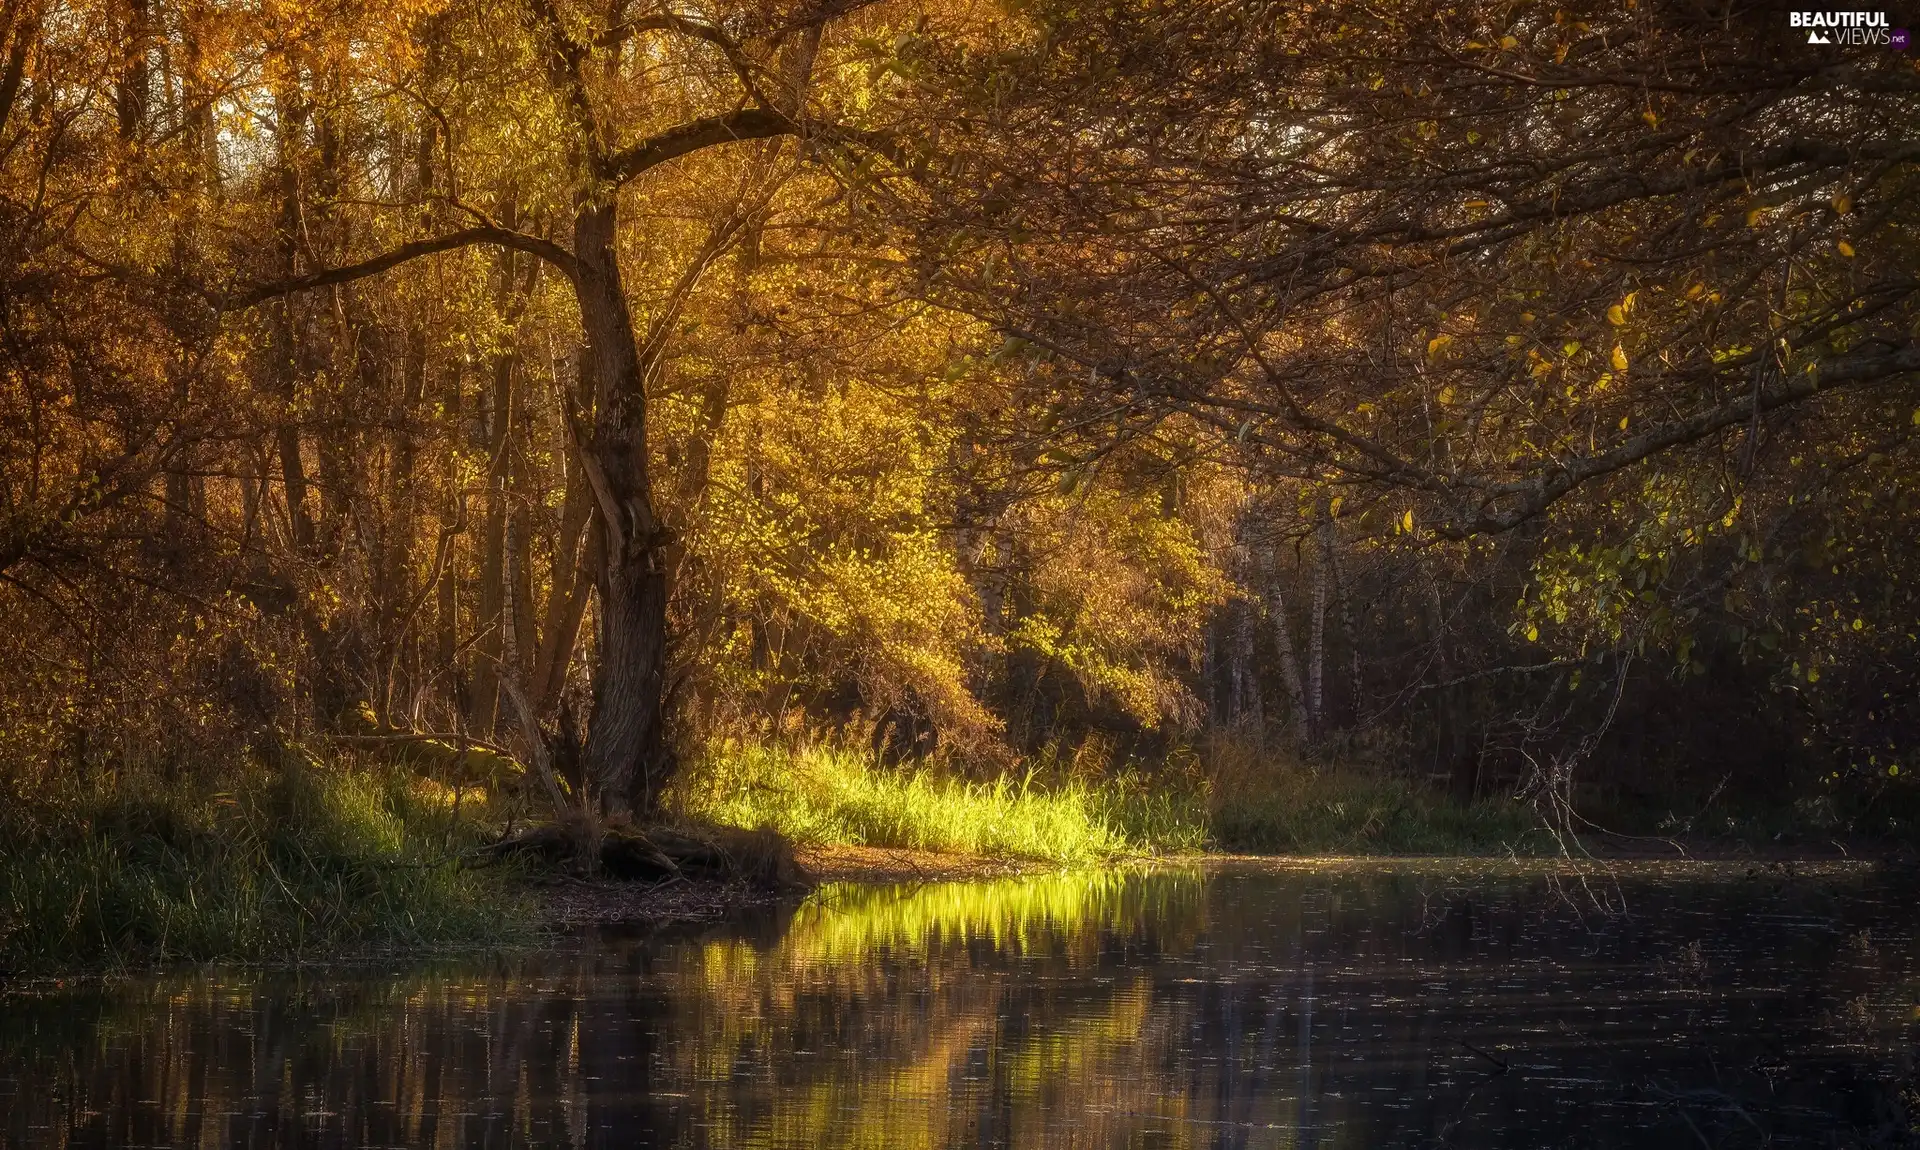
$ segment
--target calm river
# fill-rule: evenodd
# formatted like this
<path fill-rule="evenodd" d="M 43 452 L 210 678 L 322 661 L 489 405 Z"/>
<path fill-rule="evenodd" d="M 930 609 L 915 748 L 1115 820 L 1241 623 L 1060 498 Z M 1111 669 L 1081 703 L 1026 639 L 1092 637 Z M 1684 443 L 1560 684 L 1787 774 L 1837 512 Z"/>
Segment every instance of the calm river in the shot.
<path fill-rule="evenodd" d="M 476 1146 L 871 1147 L 1909 1146 L 1920 1114 L 1920 946 L 1914 876 L 1847 867 L 1641 866 L 1583 880 L 1517 865 L 1424 863 L 1209 867 L 894 886 L 834 885 L 789 908 L 702 930 L 586 934 L 520 957 L 291 973 L 194 972 L 74 989 L 39 986 L 0 997 L 0 1143 L 23 1146 Z"/>

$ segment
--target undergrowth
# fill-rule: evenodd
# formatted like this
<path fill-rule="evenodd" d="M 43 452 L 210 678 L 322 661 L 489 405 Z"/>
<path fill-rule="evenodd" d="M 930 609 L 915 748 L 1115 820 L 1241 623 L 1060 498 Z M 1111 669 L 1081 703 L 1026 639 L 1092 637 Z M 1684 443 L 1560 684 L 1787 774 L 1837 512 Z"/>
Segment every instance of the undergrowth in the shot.
<path fill-rule="evenodd" d="M 346 769 L 290 753 L 271 766 L 253 764 L 211 777 L 165 780 L 126 774 L 34 793 L 32 803 L 0 800 L 0 974 L 138 965 L 214 958 L 284 960 L 388 949 L 509 941 L 531 921 L 502 877 L 455 866 L 453 856 L 485 833 L 478 820 L 421 794 L 406 772 Z"/>
<path fill-rule="evenodd" d="M 1204 822 L 1197 803 L 1118 781 L 1095 785 L 1072 780 L 1047 784 L 1032 774 L 977 783 L 928 767 L 884 768 L 859 752 L 823 744 L 791 749 L 776 745 L 730 744 L 715 749 L 683 779 L 674 800 L 684 814 L 742 827 L 768 827 L 800 843 L 896 847 L 1078 863 L 1149 850 L 1197 849 L 1205 843 Z"/>
<path fill-rule="evenodd" d="M 1040 769 L 990 782 L 971 781 L 925 763 L 883 767 L 859 749 L 824 743 L 796 747 L 726 742 L 715 745 L 684 777 L 675 798 L 683 813 L 738 827 L 768 827 L 804 844 L 897 847 L 1019 857 L 1073 863 L 1133 854 L 1187 853 L 1205 849 L 1298 854 L 1501 854 L 1539 849 L 1531 813 L 1513 803 L 1487 802 L 1463 808 L 1380 773 L 1364 770 L 1316 771 L 1276 757 L 1226 757 L 1156 769 L 1122 769 L 1085 776 Z"/>
<path fill-rule="evenodd" d="M 1516 803 L 1489 800 L 1464 807 L 1398 781 L 1357 771 L 1345 774 L 1281 774 L 1261 789 L 1215 800 L 1211 827 L 1215 843 L 1223 849 L 1256 853 L 1359 855 L 1494 855 L 1538 853 L 1549 845 L 1533 812 Z"/>

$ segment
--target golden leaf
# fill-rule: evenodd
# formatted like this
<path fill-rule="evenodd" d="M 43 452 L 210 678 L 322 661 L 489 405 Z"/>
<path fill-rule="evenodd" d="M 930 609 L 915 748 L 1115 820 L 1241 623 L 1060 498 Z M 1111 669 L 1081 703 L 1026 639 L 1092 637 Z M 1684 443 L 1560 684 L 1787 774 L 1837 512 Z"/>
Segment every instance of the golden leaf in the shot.
<path fill-rule="evenodd" d="M 1610 361 L 1615 370 L 1624 371 L 1628 368 L 1628 359 L 1626 354 L 1620 346 L 1616 345 L 1611 354 Z"/>

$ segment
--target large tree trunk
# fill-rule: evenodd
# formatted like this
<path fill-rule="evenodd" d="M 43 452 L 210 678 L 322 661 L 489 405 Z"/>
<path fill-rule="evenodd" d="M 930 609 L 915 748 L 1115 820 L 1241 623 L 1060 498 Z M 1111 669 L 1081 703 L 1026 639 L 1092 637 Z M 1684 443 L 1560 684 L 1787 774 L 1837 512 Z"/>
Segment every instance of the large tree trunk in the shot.
<path fill-rule="evenodd" d="M 576 255 L 580 262 L 578 297 L 586 339 L 585 364 L 594 386 L 595 411 L 591 438 L 580 449 L 600 509 L 603 547 L 596 582 L 600 598 L 598 658 L 586 755 L 588 774 L 608 815 L 652 813 L 672 767 L 664 732 L 664 688 L 667 647 L 667 579 L 663 536 L 653 503 L 648 473 L 645 375 L 616 261 L 614 205 L 607 203 L 583 207 L 575 220 Z"/>

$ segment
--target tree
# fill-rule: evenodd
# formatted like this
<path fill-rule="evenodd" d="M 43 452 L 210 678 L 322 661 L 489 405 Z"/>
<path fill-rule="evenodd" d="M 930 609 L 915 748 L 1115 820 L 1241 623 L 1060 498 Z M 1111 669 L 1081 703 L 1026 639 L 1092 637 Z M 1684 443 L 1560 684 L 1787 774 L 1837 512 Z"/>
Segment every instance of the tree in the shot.
<path fill-rule="evenodd" d="M 649 472 L 648 396 L 689 294 L 765 203 L 773 176 L 765 167 L 746 178 L 677 275 L 643 330 L 635 324 L 619 260 L 622 190 L 664 165 L 725 145 L 821 131 L 809 123 L 804 106 L 821 37 L 838 12 L 802 13 L 736 35 L 716 23 L 665 13 L 596 26 L 543 0 L 527 12 L 531 50 L 544 63 L 544 99 L 551 102 L 561 152 L 553 178 L 567 192 L 571 245 L 499 222 L 515 204 L 475 205 L 461 199 L 451 156 L 437 197 L 443 211 L 480 221 L 395 245 L 381 253 L 238 290 L 225 303 L 229 309 L 250 307 L 284 295 L 355 282 L 426 256 L 484 244 L 526 253 L 544 262 L 567 281 L 577 306 L 582 344 L 579 400 L 590 414 L 567 414 L 573 449 L 594 498 L 597 527 L 598 659 L 586 746 L 586 773 L 608 814 L 650 813 L 673 769 L 664 724 L 670 534 L 662 521 Z M 636 44 L 664 39 L 667 54 L 704 50 L 729 69 L 745 107 L 687 118 L 622 145 L 620 113 L 644 102 L 650 87 Z M 547 752 L 527 687 L 510 674 L 503 686 L 538 757 Z"/>

